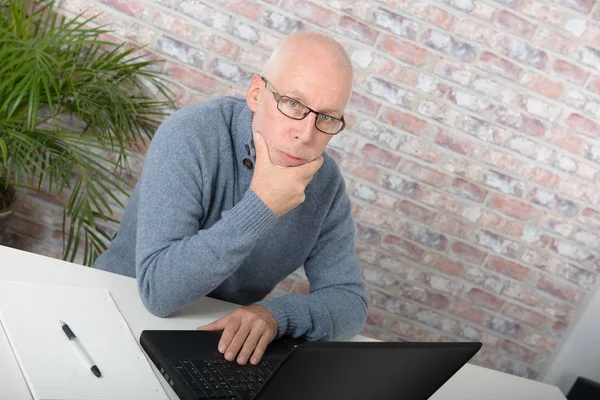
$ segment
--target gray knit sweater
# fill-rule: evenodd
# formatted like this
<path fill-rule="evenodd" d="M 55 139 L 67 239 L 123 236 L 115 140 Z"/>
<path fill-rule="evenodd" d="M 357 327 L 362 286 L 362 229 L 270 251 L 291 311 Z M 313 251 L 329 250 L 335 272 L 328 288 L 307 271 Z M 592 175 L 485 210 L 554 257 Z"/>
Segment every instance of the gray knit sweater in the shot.
<path fill-rule="evenodd" d="M 107 250 L 97 260 L 93 267 L 137 278 L 141 299 L 149 311 L 158 316 L 167 316 L 201 296 L 209 296 L 244 305 L 256 302 L 271 311 L 279 326 L 278 336 L 286 334 L 311 340 L 350 338 L 360 332 L 366 319 L 367 304 L 360 270 L 354 246 L 354 224 L 350 214 L 350 204 L 339 169 L 330 156 L 324 153 L 324 163 L 306 189 L 306 201 L 280 219 L 249 189 L 253 171 L 244 166 L 243 159 L 255 160 L 247 154 L 253 154 L 251 127 L 252 114 L 244 99 L 226 97 L 179 110 L 161 124 L 149 148 L 142 173 L 125 210 L 118 233 Z M 290 294 L 267 300 L 262 300 L 278 283 L 303 265 L 310 284 L 310 294 Z"/>

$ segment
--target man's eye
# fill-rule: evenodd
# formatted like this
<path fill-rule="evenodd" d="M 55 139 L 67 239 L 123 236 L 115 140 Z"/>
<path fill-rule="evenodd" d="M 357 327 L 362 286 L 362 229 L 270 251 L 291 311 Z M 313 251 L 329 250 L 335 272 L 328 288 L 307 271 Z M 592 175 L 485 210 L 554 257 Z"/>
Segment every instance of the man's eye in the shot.
<path fill-rule="evenodd" d="M 332 120 L 332 116 L 331 118 L 330 116 L 325 114 L 321 114 L 321 119 L 326 122 L 330 122 Z"/>
<path fill-rule="evenodd" d="M 289 104 L 290 107 L 295 108 L 299 105 L 298 104 L 297 102 L 293 100 L 289 100 L 288 104 Z"/>

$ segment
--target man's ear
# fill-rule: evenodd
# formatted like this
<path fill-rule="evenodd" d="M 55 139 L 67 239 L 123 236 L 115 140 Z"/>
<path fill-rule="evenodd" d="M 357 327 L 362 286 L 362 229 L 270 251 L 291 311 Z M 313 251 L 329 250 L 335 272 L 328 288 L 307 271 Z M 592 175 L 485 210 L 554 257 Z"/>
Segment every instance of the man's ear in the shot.
<path fill-rule="evenodd" d="M 246 98 L 248 106 L 252 112 L 256 112 L 261 96 L 263 92 L 264 85 L 264 81 L 262 79 L 258 74 L 254 74 L 251 80 L 247 91 Z"/>

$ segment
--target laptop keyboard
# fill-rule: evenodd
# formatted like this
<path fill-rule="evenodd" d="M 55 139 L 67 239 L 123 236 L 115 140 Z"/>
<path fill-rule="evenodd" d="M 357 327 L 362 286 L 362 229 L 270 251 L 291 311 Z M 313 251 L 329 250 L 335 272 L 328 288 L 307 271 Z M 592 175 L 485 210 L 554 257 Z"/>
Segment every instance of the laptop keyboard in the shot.
<path fill-rule="evenodd" d="M 257 365 L 248 364 L 244 366 L 225 360 L 206 361 L 182 360 L 173 361 L 169 360 L 180 376 L 193 392 L 197 399 L 250 399 L 272 373 L 272 365 L 267 361 L 262 361 Z"/>

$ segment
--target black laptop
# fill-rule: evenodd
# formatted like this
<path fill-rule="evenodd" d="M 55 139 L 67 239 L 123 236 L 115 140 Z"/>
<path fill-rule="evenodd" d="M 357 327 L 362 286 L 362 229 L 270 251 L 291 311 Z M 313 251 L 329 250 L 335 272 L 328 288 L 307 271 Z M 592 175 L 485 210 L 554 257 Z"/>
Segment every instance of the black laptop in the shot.
<path fill-rule="evenodd" d="M 311 342 L 290 338 L 281 338 L 271 342 L 260 364 L 240 366 L 234 362 L 226 361 L 216 348 L 221 334 L 207 331 L 157 331 L 147 330 L 142 332 L 139 343 L 181 400 L 211 399 L 296 400 L 426 400 L 478 352 L 482 344 L 478 342 L 452 343 L 378 342 Z"/>

